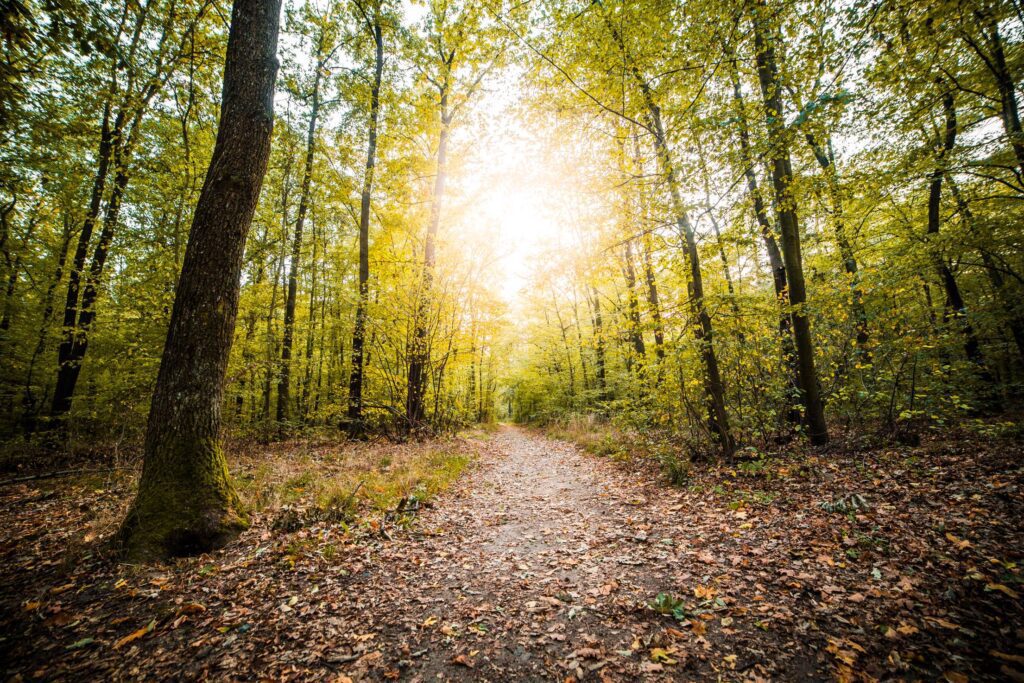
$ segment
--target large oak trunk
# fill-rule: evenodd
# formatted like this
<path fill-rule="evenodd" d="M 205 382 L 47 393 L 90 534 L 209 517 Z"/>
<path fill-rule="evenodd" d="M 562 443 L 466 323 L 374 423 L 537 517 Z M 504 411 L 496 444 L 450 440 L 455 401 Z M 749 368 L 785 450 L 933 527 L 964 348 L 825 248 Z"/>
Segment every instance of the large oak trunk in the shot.
<path fill-rule="evenodd" d="M 202 552 L 224 543 L 246 525 L 218 440 L 226 370 L 235 328 L 243 251 L 268 161 L 273 123 L 273 96 L 278 66 L 276 55 L 281 0 L 236 0 L 233 8 L 225 66 L 221 117 L 214 151 L 192 223 L 147 426 L 143 470 L 136 498 L 119 532 L 130 557 L 153 558 Z"/>

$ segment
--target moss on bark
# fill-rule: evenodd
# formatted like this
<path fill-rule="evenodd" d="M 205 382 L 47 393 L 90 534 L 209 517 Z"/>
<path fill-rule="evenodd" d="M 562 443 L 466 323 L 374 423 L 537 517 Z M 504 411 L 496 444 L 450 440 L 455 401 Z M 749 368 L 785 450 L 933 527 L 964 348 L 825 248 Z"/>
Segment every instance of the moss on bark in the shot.
<path fill-rule="evenodd" d="M 147 461 L 137 496 L 120 530 L 119 541 L 127 557 L 139 561 L 151 561 L 206 552 L 226 544 L 247 527 L 248 521 L 239 498 L 232 484 L 223 452 L 215 441 L 205 439 L 197 441 L 169 441 L 159 445 L 151 458 Z"/>

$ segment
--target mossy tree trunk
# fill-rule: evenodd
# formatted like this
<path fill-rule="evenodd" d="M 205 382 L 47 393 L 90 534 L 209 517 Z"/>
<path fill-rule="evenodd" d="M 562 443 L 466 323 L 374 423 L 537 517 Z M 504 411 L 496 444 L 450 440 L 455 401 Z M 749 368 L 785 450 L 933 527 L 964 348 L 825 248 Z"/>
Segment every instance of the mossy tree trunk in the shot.
<path fill-rule="evenodd" d="M 138 493 L 119 533 L 129 557 L 148 559 L 202 552 L 227 542 L 246 524 L 219 443 L 220 411 L 238 304 L 242 255 L 269 157 L 273 118 L 273 97 L 278 65 L 276 54 L 281 0 L 236 0 L 233 7 L 225 65 L 221 116 L 215 148 L 193 219 L 147 426 L 144 463 Z"/>

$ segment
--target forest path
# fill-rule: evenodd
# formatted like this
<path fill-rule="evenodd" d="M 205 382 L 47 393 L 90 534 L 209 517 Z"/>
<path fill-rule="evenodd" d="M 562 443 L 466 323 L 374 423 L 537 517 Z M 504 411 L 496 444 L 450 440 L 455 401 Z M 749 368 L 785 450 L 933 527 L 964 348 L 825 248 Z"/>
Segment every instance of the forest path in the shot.
<path fill-rule="evenodd" d="M 651 647 L 673 650 L 663 639 L 667 620 L 644 607 L 661 589 L 669 592 L 677 537 L 660 536 L 652 523 L 659 510 L 648 502 L 653 492 L 613 463 L 580 453 L 575 447 L 513 427 L 501 427 L 484 448 L 484 455 L 461 491 L 443 499 L 420 522 L 427 535 L 386 545 L 375 571 L 346 610 L 366 627 L 369 654 L 343 669 L 348 675 L 428 680 L 448 679 L 507 680 L 621 679 L 646 674 L 654 678 L 670 670 L 650 660 Z M 383 645 L 381 656 L 372 652 Z"/>

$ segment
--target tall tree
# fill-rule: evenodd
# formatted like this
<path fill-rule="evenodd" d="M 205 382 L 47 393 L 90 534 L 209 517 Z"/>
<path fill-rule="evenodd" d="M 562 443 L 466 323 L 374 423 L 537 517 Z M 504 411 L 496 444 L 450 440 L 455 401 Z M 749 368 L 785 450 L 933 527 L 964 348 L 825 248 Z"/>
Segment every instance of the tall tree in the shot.
<path fill-rule="evenodd" d="M 360 197 L 358 248 L 359 254 L 357 302 L 351 349 L 351 364 L 347 413 L 350 434 L 359 434 L 362 430 L 362 416 L 364 377 L 364 350 L 370 274 L 369 265 L 369 231 L 374 173 L 376 162 L 381 87 L 384 65 L 384 45 L 380 1 L 375 1 L 369 9 L 356 0 L 354 4 L 363 21 L 366 31 L 372 36 L 374 48 L 374 62 L 372 82 L 370 93 L 370 108 L 367 138 L 367 151 Z"/>
<path fill-rule="evenodd" d="M 425 417 L 425 399 L 431 371 L 431 310 L 435 303 L 434 286 L 437 242 L 445 199 L 448 170 L 448 149 L 454 121 L 476 94 L 487 75 L 500 64 L 507 48 L 507 36 L 490 19 L 485 8 L 469 4 L 463 5 L 445 0 L 431 0 L 424 22 L 425 35 L 419 51 L 424 60 L 423 75 L 433 91 L 432 103 L 436 106 L 437 126 L 437 143 L 434 160 L 435 171 L 430 199 L 430 211 L 424 240 L 422 265 L 414 309 L 411 336 L 407 353 L 405 416 L 407 426 L 413 430 L 423 425 Z"/>
<path fill-rule="evenodd" d="M 694 337 L 700 347 L 704 370 L 704 389 L 707 401 L 708 422 L 711 432 L 716 436 L 723 454 L 730 457 L 735 449 L 735 441 L 729 427 L 729 419 L 725 404 L 725 388 L 717 358 L 713 325 L 705 297 L 703 276 L 695 232 L 683 198 L 678 172 L 669 144 L 660 106 L 650 83 L 631 56 L 621 30 L 608 14 L 603 14 L 603 21 L 622 58 L 625 74 L 639 91 L 643 104 L 647 130 L 652 137 L 654 150 L 662 176 L 667 184 L 676 227 L 683 244 L 689 271 L 690 305 L 698 324 L 693 327 Z"/>
<path fill-rule="evenodd" d="M 306 148 L 295 227 L 292 242 L 282 337 L 281 366 L 278 378 L 277 421 L 282 422 L 289 420 L 291 406 L 291 376 L 292 354 L 296 313 L 299 271 L 301 264 L 304 227 L 309 209 L 317 139 L 317 132 L 322 106 L 322 87 L 328 64 L 338 48 L 336 19 L 331 11 L 321 15 L 308 6 L 305 11 L 307 22 L 313 26 L 313 79 L 306 96 L 309 102 L 309 117 L 306 134 Z"/>
<path fill-rule="evenodd" d="M 946 296 L 945 310 L 959 322 L 964 336 L 964 348 L 967 359 L 982 367 L 984 362 L 979 340 L 967 315 L 966 306 L 959 284 L 950 266 L 942 255 L 940 246 L 937 242 L 941 224 L 942 187 L 950 157 L 956 144 L 958 129 L 955 98 L 951 89 L 946 86 L 940 96 L 942 111 L 942 126 L 935 147 L 935 168 L 929 175 L 928 209 L 926 234 L 931 242 L 931 250 L 937 274 Z M 937 83 L 941 88 L 946 85 L 940 78 Z M 991 379 L 984 370 L 986 378 Z"/>
<path fill-rule="evenodd" d="M 783 258 L 787 274 L 791 309 L 791 320 L 798 363 L 800 386 L 809 434 L 812 443 L 819 445 L 827 443 L 829 438 L 815 365 L 814 348 L 806 305 L 807 298 L 803 270 L 800 237 L 793 186 L 794 178 L 790 157 L 788 133 L 784 124 L 784 113 L 781 96 L 782 89 L 775 54 L 776 35 L 770 28 L 770 9 L 765 0 L 757 0 L 753 9 L 753 26 L 757 71 L 765 108 L 765 120 L 768 133 L 773 182 L 781 236 Z"/>
<path fill-rule="evenodd" d="M 269 159 L 273 120 L 273 98 L 278 66 L 276 56 L 281 0 L 236 0 L 233 6 L 225 64 L 221 114 L 213 154 L 192 222 L 147 426 L 143 466 L 138 492 L 119 533 L 130 556 L 143 558 L 179 555 L 205 551 L 227 541 L 246 524 L 229 476 L 226 460 L 219 444 L 220 415 L 227 365 L 235 328 L 244 247 Z"/>

